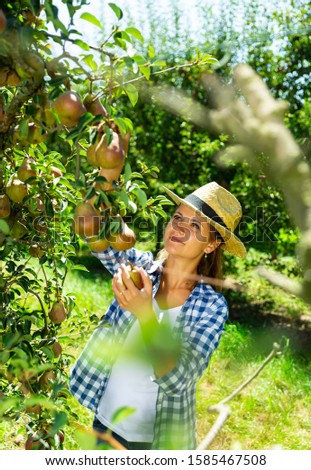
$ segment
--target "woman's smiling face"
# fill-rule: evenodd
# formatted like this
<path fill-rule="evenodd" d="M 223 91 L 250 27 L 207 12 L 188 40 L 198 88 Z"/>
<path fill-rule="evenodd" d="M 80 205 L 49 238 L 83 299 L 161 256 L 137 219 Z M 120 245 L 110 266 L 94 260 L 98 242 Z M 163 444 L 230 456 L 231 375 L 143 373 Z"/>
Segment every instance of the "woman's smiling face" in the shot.
<path fill-rule="evenodd" d="M 194 210 L 183 204 L 181 204 L 176 210 L 166 228 L 164 238 L 164 247 L 169 254 L 179 255 L 184 257 L 193 259 L 196 258 L 200 259 L 204 253 L 208 253 L 212 251 L 218 246 L 219 242 L 215 240 L 215 238 L 211 232 L 212 228 L 209 223 Z"/>

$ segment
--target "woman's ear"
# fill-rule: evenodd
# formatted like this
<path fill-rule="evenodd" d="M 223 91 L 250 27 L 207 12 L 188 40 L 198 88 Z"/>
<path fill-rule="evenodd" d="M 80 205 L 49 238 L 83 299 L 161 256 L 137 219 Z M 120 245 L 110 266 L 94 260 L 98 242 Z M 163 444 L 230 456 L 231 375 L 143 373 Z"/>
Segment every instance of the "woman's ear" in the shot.
<path fill-rule="evenodd" d="M 211 253 L 212 252 L 221 244 L 221 240 L 217 239 L 212 241 L 211 241 L 204 250 L 204 253 L 207 254 Z"/>

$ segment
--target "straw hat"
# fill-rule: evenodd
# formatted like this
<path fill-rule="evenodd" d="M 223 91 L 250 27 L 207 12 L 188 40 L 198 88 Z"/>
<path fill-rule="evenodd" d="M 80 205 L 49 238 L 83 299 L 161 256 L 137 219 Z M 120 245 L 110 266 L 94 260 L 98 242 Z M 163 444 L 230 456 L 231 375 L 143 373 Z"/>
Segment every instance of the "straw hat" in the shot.
<path fill-rule="evenodd" d="M 178 204 L 184 204 L 197 212 L 201 216 L 205 218 L 217 231 L 221 236 L 224 242 L 221 246 L 225 251 L 242 258 L 246 256 L 246 250 L 244 245 L 233 233 L 241 218 L 242 214 L 242 209 L 238 200 L 227 190 L 215 182 L 211 182 L 194 191 L 184 199 L 181 198 L 164 186 L 164 189 L 174 202 Z"/>

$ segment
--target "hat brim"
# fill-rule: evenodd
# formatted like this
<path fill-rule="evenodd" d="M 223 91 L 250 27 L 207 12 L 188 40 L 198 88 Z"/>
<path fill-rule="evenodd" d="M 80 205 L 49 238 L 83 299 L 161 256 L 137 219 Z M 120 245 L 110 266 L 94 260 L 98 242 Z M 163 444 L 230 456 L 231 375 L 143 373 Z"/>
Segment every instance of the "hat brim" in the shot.
<path fill-rule="evenodd" d="M 192 209 L 206 219 L 220 234 L 225 242 L 221 246 L 222 249 L 228 252 L 241 258 L 244 258 L 246 255 L 246 249 L 244 245 L 233 232 L 219 224 L 212 219 L 207 216 L 192 204 L 178 196 L 164 185 L 163 188 L 173 201 L 177 204 L 183 204 L 187 206 Z"/>

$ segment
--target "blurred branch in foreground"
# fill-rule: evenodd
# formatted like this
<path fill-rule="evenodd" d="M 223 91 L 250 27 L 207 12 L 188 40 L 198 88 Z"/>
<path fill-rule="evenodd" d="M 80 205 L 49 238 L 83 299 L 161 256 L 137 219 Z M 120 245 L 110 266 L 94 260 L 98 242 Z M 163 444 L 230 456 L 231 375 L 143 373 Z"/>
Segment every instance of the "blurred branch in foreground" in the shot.
<path fill-rule="evenodd" d="M 227 397 L 220 402 L 215 405 L 210 406 L 206 411 L 214 412 L 218 413 L 218 417 L 214 424 L 208 433 L 199 444 L 197 447 L 197 450 L 207 449 L 211 444 L 214 440 L 220 431 L 231 414 L 231 409 L 226 403 L 231 400 L 241 392 L 249 383 L 255 379 L 264 368 L 273 358 L 278 356 L 283 353 L 280 350 L 280 346 L 274 342 L 272 351 L 270 353 L 253 375 L 251 376 L 234 391 Z"/>
<path fill-rule="evenodd" d="M 303 278 L 300 283 L 284 276 L 280 283 L 280 273 L 259 269 L 259 274 L 271 282 L 308 303 L 311 303 L 311 170 L 292 134 L 284 125 L 284 114 L 287 108 L 287 102 L 274 99 L 264 82 L 248 65 L 240 64 L 233 70 L 233 85 L 229 86 L 222 83 L 213 75 L 204 76 L 203 83 L 213 98 L 214 108 L 209 110 L 183 93 L 170 89 L 162 89 L 153 88 L 147 93 L 163 107 L 168 110 L 182 116 L 208 131 L 229 134 L 234 140 L 235 144 L 227 147 L 220 158 L 226 158 L 228 162 L 246 160 L 251 166 L 255 172 L 264 172 L 268 178 L 279 187 L 282 192 L 290 215 L 297 227 L 301 233 L 301 240 L 298 249 L 298 254 L 303 272 Z M 264 166 L 258 157 L 259 153 L 270 157 Z"/>

